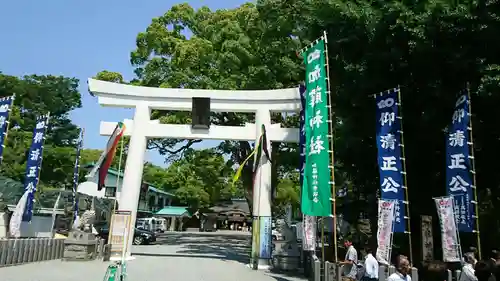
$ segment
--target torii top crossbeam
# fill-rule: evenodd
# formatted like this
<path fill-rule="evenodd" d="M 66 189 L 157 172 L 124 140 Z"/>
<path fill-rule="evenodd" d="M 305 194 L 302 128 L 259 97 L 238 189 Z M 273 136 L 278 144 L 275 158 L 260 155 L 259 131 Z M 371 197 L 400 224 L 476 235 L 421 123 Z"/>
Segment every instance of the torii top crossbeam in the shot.
<path fill-rule="evenodd" d="M 298 88 L 294 88 L 271 90 L 216 90 L 194 89 L 155 88 L 149 87 L 135 86 L 102 81 L 93 79 L 88 79 L 89 91 L 98 97 L 99 105 L 106 106 L 131 108 L 136 106 L 139 101 L 147 101 L 150 109 L 187 111 L 191 111 L 192 107 L 192 97 L 211 98 L 211 111 L 216 112 L 254 112 L 260 109 L 266 109 L 272 112 L 298 112 L 300 109 L 300 96 Z"/>

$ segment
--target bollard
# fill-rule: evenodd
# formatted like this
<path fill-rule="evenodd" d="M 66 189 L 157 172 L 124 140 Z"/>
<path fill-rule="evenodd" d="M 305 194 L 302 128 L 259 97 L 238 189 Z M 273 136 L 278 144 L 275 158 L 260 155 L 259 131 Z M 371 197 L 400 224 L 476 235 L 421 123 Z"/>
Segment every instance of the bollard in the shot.
<path fill-rule="evenodd" d="M 48 260 L 48 256 L 49 252 L 48 247 L 49 249 L 49 243 L 48 239 L 42 238 L 41 237 L 42 242 L 42 246 L 41 249 L 42 253 L 42 257 L 41 261 L 45 261 Z"/>
<path fill-rule="evenodd" d="M 396 272 L 396 270 L 394 266 L 392 265 L 390 265 L 389 268 L 388 272 L 388 276 L 389 276 L 394 273 Z"/>
<path fill-rule="evenodd" d="M 30 238 L 28 239 L 27 240 L 27 253 L 25 263 L 29 263 L 32 262 L 33 256 L 33 240 L 34 239 Z"/>
<path fill-rule="evenodd" d="M 44 251 L 43 250 L 43 240 L 37 238 L 36 240 L 35 238 L 36 244 L 36 260 L 35 258 L 34 262 L 39 262 L 43 260 L 43 255 Z"/>
<path fill-rule="evenodd" d="M 58 245 L 59 247 L 57 239 L 50 239 L 52 243 L 52 249 L 50 259 L 51 260 L 57 259 L 56 258 L 58 250 Z"/>
<path fill-rule="evenodd" d="M 8 240 L 6 240 L 2 239 L 1 241 L 0 239 L 0 267 L 5 266 L 6 264 L 7 254 L 7 250 Z"/>
<path fill-rule="evenodd" d="M 7 253 L 5 265 L 10 265 L 12 264 L 14 248 L 15 244 L 15 239 L 9 239 L 7 242 Z"/>
<path fill-rule="evenodd" d="M 61 260 L 64 256 L 64 248 L 65 244 L 64 246 L 65 239 L 60 239 L 59 255 L 59 257 Z"/>
<path fill-rule="evenodd" d="M 52 260 L 53 258 L 54 252 L 55 242 L 54 240 L 49 238 L 50 239 L 47 239 L 49 244 L 48 251 L 48 256 L 47 260 Z"/>
<path fill-rule="evenodd" d="M 455 280 L 459 280 L 460 281 L 461 277 L 460 279 L 462 271 L 460 270 L 455 270 L 454 274 L 455 272 Z"/>
<path fill-rule="evenodd" d="M 99 241 L 100 253 L 100 258 L 104 258 L 105 252 L 105 241 L 104 239 L 100 239 Z"/>
<path fill-rule="evenodd" d="M 23 250 L 22 261 L 21 261 L 23 264 L 28 262 L 29 252 L 29 240 L 31 239 L 23 239 Z"/>
<path fill-rule="evenodd" d="M 318 256 L 314 255 L 312 260 L 313 264 L 313 273 L 312 275 L 313 279 L 311 280 L 316 281 L 321 281 L 321 261 L 316 257 Z"/>
<path fill-rule="evenodd" d="M 65 239 L 60 239 L 59 257 L 61 260 L 64 256 L 64 251 L 65 243 Z"/>
<path fill-rule="evenodd" d="M 11 263 L 9 264 L 13 265 L 17 264 L 18 260 L 20 244 L 20 239 L 14 239 L 14 244 L 12 248 L 12 254 Z"/>
<path fill-rule="evenodd" d="M 25 244 L 24 243 L 25 239 L 18 239 L 18 240 L 17 255 L 16 264 L 22 264 L 23 260 L 24 248 Z"/>
<path fill-rule="evenodd" d="M 412 267 L 411 270 L 411 276 L 412 280 L 419 280 L 418 269 L 414 267 Z"/>
<path fill-rule="evenodd" d="M 54 259 L 58 259 L 62 258 L 60 254 L 61 250 L 61 242 L 64 240 L 60 239 L 55 239 L 56 242 L 55 255 Z"/>
<path fill-rule="evenodd" d="M 51 254 L 51 260 L 57 259 L 59 248 L 59 239 L 51 239 L 53 244 L 53 250 Z"/>
<path fill-rule="evenodd" d="M 338 280 L 337 275 L 338 277 L 337 267 L 335 263 L 332 263 L 326 260 L 324 270 L 325 281 L 336 281 Z"/>
<path fill-rule="evenodd" d="M 379 280 L 387 280 L 388 277 L 387 272 L 387 266 L 382 264 L 380 265 L 379 266 Z"/>

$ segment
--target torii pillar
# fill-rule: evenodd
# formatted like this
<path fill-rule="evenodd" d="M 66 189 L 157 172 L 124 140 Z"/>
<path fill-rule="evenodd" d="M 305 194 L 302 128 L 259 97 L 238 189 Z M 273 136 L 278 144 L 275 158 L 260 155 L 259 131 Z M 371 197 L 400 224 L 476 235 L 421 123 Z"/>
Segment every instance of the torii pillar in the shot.
<path fill-rule="evenodd" d="M 135 108 L 134 119 L 124 121 L 126 128 L 125 135 L 130 136 L 130 140 L 122 188 L 119 201 L 120 210 L 132 211 L 132 217 L 131 223 L 132 229 L 135 225 L 144 165 L 144 157 L 147 147 L 147 139 L 152 138 L 203 139 L 247 141 L 258 141 L 261 133 L 261 125 L 266 126 L 268 149 L 272 141 L 297 143 L 299 139 L 299 130 L 295 128 L 281 128 L 280 124 L 271 124 L 271 112 L 298 112 L 301 106 L 298 88 L 274 90 L 206 90 L 155 88 L 127 85 L 89 79 L 88 83 L 90 92 L 97 96 L 100 105 L 127 108 Z M 192 111 L 192 98 L 211 98 L 210 108 L 212 112 L 255 112 L 255 124 L 248 123 L 243 126 L 217 126 L 213 125 L 207 130 L 192 129 L 190 125 L 159 124 L 158 120 L 150 120 L 150 114 L 152 109 L 179 111 Z M 257 159 L 260 163 L 256 171 L 253 193 L 253 217 L 271 224 L 271 163 L 264 158 Z M 272 244 L 271 239 L 271 226 L 266 228 L 266 233 L 260 233 L 261 243 L 258 265 L 259 269 L 269 268 Z M 100 133 L 107 136 L 111 135 L 118 122 L 101 122 Z M 133 236 L 129 236 L 126 257 L 130 259 Z"/>

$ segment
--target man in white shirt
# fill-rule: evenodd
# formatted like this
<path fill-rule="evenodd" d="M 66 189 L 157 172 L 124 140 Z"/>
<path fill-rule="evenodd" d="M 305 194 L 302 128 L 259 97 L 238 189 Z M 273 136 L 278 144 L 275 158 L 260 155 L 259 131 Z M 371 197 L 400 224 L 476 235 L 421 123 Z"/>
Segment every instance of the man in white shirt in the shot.
<path fill-rule="evenodd" d="M 389 276 L 387 280 L 388 281 L 411 281 L 411 276 L 408 274 L 412 271 L 411 270 L 408 258 L 405 256 L 401 255 L 396 258 L 396 262 L 395 266 L 397 271 Z"/>
<path fill-rule="evenodd" d="M 352 281 L 356 280 L 357 272 L 357 267 L 358 261 L 357 252 L 352 243 L 350 240 L 346 239 L 344 243 L 344 245 L 347 249 L 347 254 L 346 252 L 345 260 L 339 263 L 342 267 L 343 265 L 344 267 L 343 273 L 344 272 L 342 279 L 344 281 Z"/>
<path fill-rule="evenodd" d="M 462 270 L 460 275 L 459 277 L 459 281 L 476 281 L 479 279 L 475 276 L 475 272 L 474 267 L 477 261 L 475 258 L 474 253 L 470 252 L 464 255 L 464 265 L 462 266 Z"/>
<path fill-rule="evenodd" d="M 367 247 L 366 250 L 367 255 L 366 255 L 364 263 L 365 272 L 364 274 L 363 281 L 377 281 L 378 279 L 379 270 L 379 266 L 378 262 L 373 255 L 371 248 Z"/>

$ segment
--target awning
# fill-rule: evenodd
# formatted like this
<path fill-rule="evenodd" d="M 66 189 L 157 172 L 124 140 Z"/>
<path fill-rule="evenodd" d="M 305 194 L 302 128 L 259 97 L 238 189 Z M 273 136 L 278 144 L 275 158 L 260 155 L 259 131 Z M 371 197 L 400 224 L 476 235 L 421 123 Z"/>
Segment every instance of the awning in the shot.
<path fill-rule="evenodd" d="M 187 209 L 187 207 L 180 207 L 168 206 L 161 209 L 157 212 L 154 214 L 157 216 L 176 217 L 187 216 L 189 216 L 189 212 Z"/>

